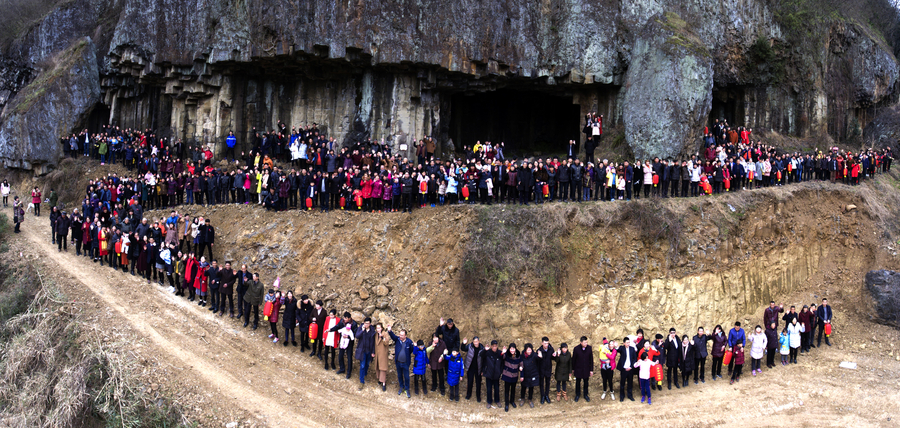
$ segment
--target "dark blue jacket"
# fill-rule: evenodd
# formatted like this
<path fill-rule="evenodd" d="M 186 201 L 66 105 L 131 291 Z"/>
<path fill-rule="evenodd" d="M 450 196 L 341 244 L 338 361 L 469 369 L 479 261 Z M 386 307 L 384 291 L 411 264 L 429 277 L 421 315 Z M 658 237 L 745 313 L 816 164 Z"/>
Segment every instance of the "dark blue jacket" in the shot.
<path fill-rule="evenodd" d="M 400 355 L 401 351 L 405 348 L 407 357 L 406 364 L 410 364 L 412 360 L 413 356 L 413 348 L 415 348 L 414 344 L 411 339 L 407 337 L 405 341 L 401 341 L 399 337 L 392 332 L 394 331 L 389 331 L 389 335 L 394 342 L 395 350 L 395 361 L 397 360 L 397 356 Z"/>

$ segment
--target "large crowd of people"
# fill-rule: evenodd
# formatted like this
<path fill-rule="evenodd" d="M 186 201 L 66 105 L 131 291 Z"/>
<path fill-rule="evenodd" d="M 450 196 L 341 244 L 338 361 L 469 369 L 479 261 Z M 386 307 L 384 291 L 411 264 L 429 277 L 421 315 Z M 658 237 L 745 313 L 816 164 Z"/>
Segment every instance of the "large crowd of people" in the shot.
<path fill-rule="evenodd" d="M 584 161 L 578 157 L 575 140 L 569 142 L 568 156 L 509 158 L 504 152 L 504 143 L 478 142 L 442 159 L 435 157 L 435 141 L 427 136 L 416 142 L 414 159 L 392 154 L 391 145 L 366 139 L 343 148 L 315 125 L 288 130 L 284 122 L 268 132 L 253 131 L 251 151 L 236 153 L 237 139 L 232 132 L 225 139 L 225 164 L 217 163 L 211 147 L 185 147 L 182 142 L 158 138 L 152 131 L 122 130 L 110 126 L 92 135 L 85 131 L 62 141 L 73 155 L 93 156 L 102 162 L 121 162 L 131 172 L 126 178 L 113 175 L 96 179 L 86 191 L 82 212 L 91 217 L 105 206 L 112 212 L 119 205 L 139 203 L 143 209 L 164 209 L 184 204 L 210 205 L 226 203 L 263 205 L 267 210 L 348 210 L 390 212 L 452 204 L 533 203 L 631 200 L 641 198 L 691 197 L 816 180 L 825 180 L 853 185 L 891 167 L 893 156 L 889 148 L 856 152 L 834 148 L 788 153 L 751 138 L 752 130 L 729 127 L 723 120 L 704 130 L 703 146 L 693 155 L 680 159 L 651 159 L 617 162 L 593 159 L 602 134 L 602 116 L 588 115 L 584 131 L 590 135 L 585 146 Z"/>
<path fill-rule="evenodd" d="M 227 167 L 216 167 L 209 147 L 187 149 L 178 141 L 172 144 L 148 131 L 122 130 L 110 127 L 92 136 L 86 132 L 62 140 L 75 155 L 96 156 L 101 163 L 121 161 L 134 177 L 119 177 L 114 174 L 89 182 L 81 207 L 68 212 L 57 206 L 57 193 L 51 189 L 50 213 L 51 239 L 61 252 L 73 244 L 76 255 L 164 286 L 220 316 L 228 315 L 246 328 L 257 329 L 261 321 L 269 324 L 271 342 L 296 347 L 349 379 L 357 360 L 359 381 L 365 384 L 370 367 L 381 389 L 385 390 L 392 359 L 400 394 L 448 393 L 451 400 L 460 401 L 460 384 L 466 380 L 466 400 L 481 402 L 483 382 L 487 408 L 532 406 L 536 386 L 541 405 L 568 399 L 569 382 L 574 382 L 574 401 L 591 401 L 590 384 L 596 371 L 602 379 L 602 399 L 615 400 L 614 373 L 619 371 L 618 401 L 634 400 L 633 383 L 637 376 L 643 403 L 651 404 L 652 390 L 683 388 L 710 380 L 721 380 L 724 366 L 732 383 L 741 381 L 748 347 L 752 377 L 763 374 L 762 359 L 770 371 L 780 365 L 796 364 L 801 354 L 830 341 L 833 314 L 827 300 L 797 309 L 769 304 L 761 324 L 746 333 L 738 321 L 728 330 L 717 324 L 708 335 L 702 326 L 692 335 L 671 330 L 647 335 L 640 329 L 620 341 L 603 338 L 596 351 L 584 335 L 571 347 L 564 341 L 555 348 L 547 336 L 535 343 L 501 345 L 498 339 L 462 338 L 453 320 L 441 320 L 433 333 L 414 342 L 408 332 L 365 319 L 361 322 L 304 294 L 299 296 L 278 280 L 266 288 L 258 273 L 215 259 L 216 232 L 209 219 L 178 214 L 177 205 L 262 204 L 268 209 L 350 209 L 370 211 L 410 211 L 415 207 L 463 203 L 532 203 L 627 199 L 643 197 L 683 197 L 816 180 L 840 181 L 851 184 L 891 167 L 891 150 L 854 153 L 832 149 L 807 153 L 782 153 L 773 147 L 750 141 L 751 130 L 731 129 L 723 121 L 706 130 L 702 151 L 688 159 L 626 162 L 592 161 L 602 131 L 602 116 L 588 115 L 584 131 L 590 133 L 585 162 L 576 157 L 573 140 L 567 159 L 506 159 L 503 144 L 477 143 L 457 158 L 435 159 L 433 139 L 425 138 L 416 143 L 416 162 L 393 154 L 384 142 L 366 141 L 342 148 L 315 126 L 288 131 L 282 122 L 276 130 L 256 134 L 252 150 L 235 158 L 236 136 L 227 136 Z M 43 195 L 36 187 L 31 200 L 37 216 Z M 171 209 L 168 216 L 149 219 L 145 211 Z M 24 215 L 21 202 L 15 198 L 14 213 Z M 6 205 L 10 186 L 0 186 Z"/>
<path fill-rule="evenodd" d="M 752 377 L 764 374 L 761 361 L 765 358 L 767 370 L 777 369 L 776 354 L 782 366 L 798 363 L 799 356 L 824 343 L 830 346 L 834 313 L 826 298 L 817 308 L 814 303 L 785 311 L 784 305 L 776 306 L 773 300 L 765 310 L 762 322 L 747 333 L 737 321 L 727 331 L 719 324 L 708 335 L 704 327 L 698 327 L 695 335 L 681 334 L 675 329 L 648 335 L 641 329 L 619 341 L 603 338 L 596 353 L 585 335 L 570 347 L 565 341 L 554 347 L 545 335 L 536 346 L 531 343 L 501 345 L 498 338 L 484 344 L 479 337 L 463 338 L 453 319 L 440 319 L 434 333 L 414 342 L 405 328 L 398 331 L 365 317 L 360 324 L 349 312 L 340 313 L 305 294 L 298 296 L 277 278 L 271 287 L 265 287 L 258 272 L 250 272 L 246 264 L 237 269 L 228 261 L 220 265 L 213 254 L 216 232 L 208 219 L 183 217 L 175 213 L 150 225 L 145 218 L 128 216 L 115 226 L 106 225 L 115 215 L 81 222 L 77 213 L 69 217 L 53 206 L 51 214 L 53 240 L 63 252 L 71 240 L 77 254 L 115 269 L 139 274 L 164 286 L 167 280 L 172 291 L 223 317 L 227 313 L 245 328 L 257 329 L 261 321 L 269 324 L 272 343 L 296 347 L 322 362 L 324 369 L 352 378 L 355 359 L 359 364 L 358 380 L 365 385 L 370 368 L 379 388 L 386 392 L 392 359 L 399 395 L 439 393 L 453 401 L 461 401 L 460 385 L 466 381 L 465 399 L 482 403 L 482 383 L 487 408 L 533 406 L 536 386 L 541 406 L 568 399 L 569 382 L 574 382 L 574 401 L 591 401 L 590 386 L 596 371 L 602 379 L 601 400 L 635 400 L 633 383 L 638 379 L 642 403 L 652 404 L 653 390 L 680 389 L 706 382 L 706 361 L 711 358 L 709 379 L 721 381 L 724 366 L 732 384 L 741 380 L 748 346 Z M 615 386 L 616 371 L 619 378 L 618 392 Z M 234 307 L 236 293 L 237 315 Z"/>

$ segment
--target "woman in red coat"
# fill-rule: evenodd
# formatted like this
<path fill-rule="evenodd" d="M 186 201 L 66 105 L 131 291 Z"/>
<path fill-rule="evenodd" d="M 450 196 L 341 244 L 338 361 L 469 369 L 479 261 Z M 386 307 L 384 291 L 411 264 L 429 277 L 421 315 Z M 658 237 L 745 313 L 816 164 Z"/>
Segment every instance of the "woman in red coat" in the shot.
<path fill-rule="evenodd" d="M 361 193 L 363 200 L 363 205 L 364 211 L 371 211 L 372 185 L 372 181 L 368 174 L 364 174 L 361 181 Z"/>
<path fill-rule="evenodd" d="M 209 265 L 206 261 L 205 257 L 201 257 L 197 274 L 194 280 L 194 287 L 196 291 L 200 297 L 198 305 L 201 306 L 206 306 L 207 285 L 207 277 L 205 273 Z"/>
<path fill-rule="evenodd" d="M 40 207 L 41 199 L 42 195 L 38 187 L 35 187 L 32 192 L 31 197 L 32 195 L 32 203 L 34 206 L 34 212 L 35 216 L 40 216 Z"/>
<path fill-rule="evenodd" d="M 190 253 L 185 262 L 184 288 L 189 289 L 189 301 L 194 301 L 196 294 L 194 284 L 194 279 L 196 278 L 199 268 L 199 264 L 195 257 L 194 253 Z"/>

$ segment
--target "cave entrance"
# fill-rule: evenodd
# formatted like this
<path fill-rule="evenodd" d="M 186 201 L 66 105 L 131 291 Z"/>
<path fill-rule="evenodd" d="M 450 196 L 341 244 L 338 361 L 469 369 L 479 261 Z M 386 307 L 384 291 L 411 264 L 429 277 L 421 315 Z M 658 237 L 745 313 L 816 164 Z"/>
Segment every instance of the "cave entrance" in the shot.
<path fill-rule="evenodd" d="M 722 88 L 714 89 L 712 93 L 712 106 L 708 122 L 710 127 L 714 124 L 716 119 L 727 121 L 728 125 L 732 127 L 745 126 L 745 91 L 743 86 L 727 86 Z"/>
<path fill-rule="evenodd" d="M 573 139 L 579 142 L 580 134 L 579 123 L 581 111 L 579 104 L 574 104 L 572 95 L 553 94 L 545 92 L 501 89 L 495 91 L 476 93 L 460 93 L 452 95 L 451 104 L 451 123 L 449 134 L 458 150 L 465 146 L 471 147 L 478 141 L 490 141 L 495 144 L 505 143 L 504 153 L 507 158 L 564 153 L 568 141 Z"/>
<path fill-rule="evenodd" d="M 99 132 L 103 125 L 109 124 L 111 110 L 109 106 L 98 102 L 91 111 L 86 124 L 86 127 L 91 134 Z M 80 132 L 83 129 L 77 129 L 76 133 Z"/>

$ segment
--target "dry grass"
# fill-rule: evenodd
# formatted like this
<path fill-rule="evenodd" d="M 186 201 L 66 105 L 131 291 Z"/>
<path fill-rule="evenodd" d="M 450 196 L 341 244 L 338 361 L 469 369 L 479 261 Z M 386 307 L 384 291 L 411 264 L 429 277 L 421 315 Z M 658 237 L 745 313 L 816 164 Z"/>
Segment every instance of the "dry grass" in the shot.
<path fill-rule="evenodd" d="M 562 247 L 562 236 L 566 229 L 565 210 L 535 206 L 525 207 L 512 205 L 503 207 L 478 207 L 478 218 L 464 254 L 463 281 L 469 291 L 481 296 L 495 298 L 506 290 L 521 289 L 527 278 L 535 279 L 552 292 L 556 292 L 566 273 L 566 255 Z"/>
<path fill-rule="evenodd" d="M 112 427 L 148 427 L 189 425 L 176 408 L 166 405 L 159 406 L 152 397 L 140 388 L 138 360 L 127 351 L 129 345 L 124 343 L 103 344 L 97 335 L 83 332 L 77 316 L 77 311 L 51 282 L 44 280 L 39 272 L 40 267 L 22 261 L 13 272 L 16 286 L 35 291 L 21 312 L 10 318 L 0 327 L 3 343 L 0 347 L 0 427 L 69 427 L 106 425 Z M 8 266 L 2 274 L 11 274 Z"/>

